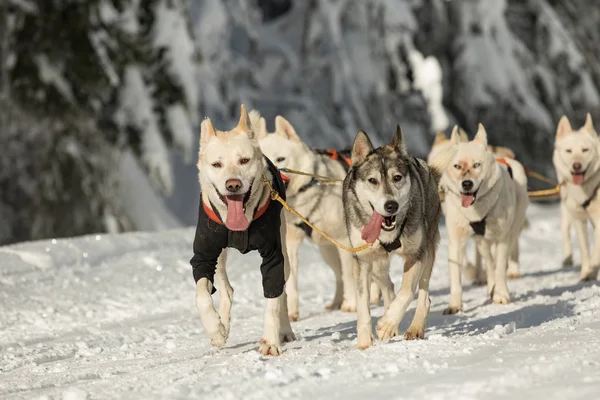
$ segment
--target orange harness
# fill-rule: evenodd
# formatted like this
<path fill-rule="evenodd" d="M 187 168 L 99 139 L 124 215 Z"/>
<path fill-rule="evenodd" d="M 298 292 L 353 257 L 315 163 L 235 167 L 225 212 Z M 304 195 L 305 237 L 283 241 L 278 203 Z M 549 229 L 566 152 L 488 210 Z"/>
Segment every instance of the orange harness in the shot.
<path fill-rule="evenodd" d="M 223 226 L 223 222 L 212 208 L 212 207 L 203 202 L 203 208 L 209 219 Z M 260 218 L 267 210 L 269 206 L 271 201 L 271 197 L 268 197 L 266 203 L 260 208 L 256 211 L 254 215 L 253 220 Z M 287 176 L 280 172 L 281 177 L 284 182 L 288 182 L 291 180 Z"/>
<path fill-rule="evenodd" d="M 511 178 L 513 178 L 513 176 L 512 169 L 510 165 L 505 159 L 506 158 L 496 158 L 495 161 L 506 166 L 508 170 L 508 172 Z"/>
<path fill-rule="evenodd" d="M 319 154 L 325 154 L 329 156 L 332 160 L 337 161 L 341 161 L 345 162 L 348 166 L 352 166 L 352 162 L 350 158 L 340 155 L 338 151 L 334 149 L 328 149 L 324 150 L 314 150 Z"/>

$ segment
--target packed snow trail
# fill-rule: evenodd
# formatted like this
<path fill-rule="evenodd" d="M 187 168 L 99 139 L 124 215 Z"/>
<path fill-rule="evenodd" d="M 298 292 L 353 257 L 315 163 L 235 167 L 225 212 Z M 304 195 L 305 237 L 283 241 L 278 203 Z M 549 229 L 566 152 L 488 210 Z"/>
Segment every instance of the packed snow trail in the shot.
<path fill-rule="evenodd" d="M 264 302 L 257 254 L 244 255 L 231 251 L 229 273 L 235 290 L 231 333 L 226 348 L 211 348 L 194 305 L 194 285 L 189 264 L 194 229 L 177 230 L 160 233 L 132 233 L 115 236 L 103 235 L 25 243 L 0 249 L 0 399 L 67 399 L 152 398 L 269 399 L 294 398 L 361 399 L 370 398 L 421 399 L 562 399 L 595 398 L 600 390 L 600 285 L 578 282 L 578 269 L 561 269 L 559 213 L 557 206 L 532 206 L 529 211 L 532 227 L 524 233 L 521 245 L 523 278 L 508 282 L 513 301 L 508 305 L 494 305 L 487 299 L 485 287 L 465 286 L 464 312 L 454 316 L 441 315 L 448 301 L 447 234 L 442 226 L 442 241 L 431 284 L 432 305 L 425 341 L 406 341 L 399 337 L 365 351 L 355 350 L 355 315 L 323 310 L 333 294 L 333 274 L 321 261 L 317 249 L 307 243 L 301 250 L 300 286 L 301 320 L 293 325 L 298 341 L 285 345 L 282 357 L 265 358 L 256 351 L 262 333 Z M 392 272 L 397 288 L 401 273 L 401 258 L 394 258 Z M 400 327 L 404 330 L 409 326 L 415 307 L 414 301 Z M 373 308 L 374 323 L 382 313 L 382 306 Z"/>

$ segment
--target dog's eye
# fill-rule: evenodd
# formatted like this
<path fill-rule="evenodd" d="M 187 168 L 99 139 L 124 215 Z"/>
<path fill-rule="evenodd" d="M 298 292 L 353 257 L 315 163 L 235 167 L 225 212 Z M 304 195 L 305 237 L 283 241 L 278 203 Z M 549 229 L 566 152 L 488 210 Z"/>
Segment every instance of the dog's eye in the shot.
<path fill-rule="evenodd" d="M 567 149 L 566 152 L 566 153 L 570 153 L 568 154 L 572 153 L 572 150 L 571 149 Z"/>
<path fill-rule="evenodd" d="M 284 157 L 278 157 L 276 160 L 277 163 L 281 163 L 281 162 L 285 161 L 286 158 Z"/>
<path fill-rule="evenodd" d="M 402 177 L 401 175 L 397 174 L 398 175 L 394 175 L 393 178 L 394 181 L 397 182 L 401 181 Z"/>
<path fill-rule="evenodd" d="M 474 163 L 473 166 L 473 168 L 478 168 L 482 165 L 479 163 Z"/>
<path fill-rule="evenodd" d="M 212 166 L 212 167 L 216 168 L 220 168 L 222 167 L 222 163 L 220 162 L 215 162 L 211 164 Z"/>
<path fill-rule="evenodd" d="M 454 167 L 455 169 L 460 170 L 461 168 L 462 167 L 458 164 L 455 164 Z"/>
<path fill-rule="evenodd" d="M 376 179 L 374 178 L 370 178 L 369 177 L 368 182 L 374 185 L 376 185 L 378 183 Z"/>
<path fill-rule="evenodd" d="M 240 164 L 243 165 L 247 164 L 250 160 L 249 158 L 241 158 L 239 161 Z"/>
<path fill-rule="evenodd" d="M 589 151 L 589 149 L 588 148 L 584 148 L 583 147 L 582 152 L 584 152 L 584 153 Z"/>

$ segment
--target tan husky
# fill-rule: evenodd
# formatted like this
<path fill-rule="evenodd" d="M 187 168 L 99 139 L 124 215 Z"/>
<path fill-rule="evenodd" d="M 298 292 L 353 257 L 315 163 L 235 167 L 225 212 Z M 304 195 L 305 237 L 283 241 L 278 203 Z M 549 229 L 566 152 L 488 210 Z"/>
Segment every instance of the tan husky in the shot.
<path fill-rule="evenodd" d="M 193 247 L 194 253 L 191 263 L 196 284 L 196 304 L 202 323 L 214 346 L 223 346 L 228 338 L 230 326 L 230 315 L 233 299 L 233 290 L 226 273 L 226 248 L 233 247 L 243 253 L 258 250 L 263 260 L 260 266 L 266 307 L 264 322 L 264 334 L 260 342 L 259 352 L 265 355 L 280 355 L 282 342 L 295 340 L 288 316 L 285 283 L 289 275 L 289 264 L 285 245 L 286 227 L 284 211 L 279 203 L 271 200 L 270 191 L 267 182 L 285 199 L 285 188 L 278 170 L 262 153 L 256 139 L 254 127 L 261 117 L 255 110 L 248 114 L 242 104 L 239 124 L 231 131 L 216 131 L 209 118 L 201 123 L 200 149 L 198 165 L 201 194 L 198 223 Z M 211 295 L 215 291 L 214 280 L 221 292 L 219 310 L 215 310 Z"/>
<path fill-rule="evenodd" d="M 505 165 L 497 162 L 487 143 L 487 133 L 480 123 L 475 140 L 466 143 L 461 141 L 457 126 L 453 129 L 450 147 L 432 161 L 433 165 L 444 171 L 440 184 L 445 194 L 444 203 L 449 240 L 450 296 L 449 306 L 444 313 L 453 314 L 462 310 L 462 289 L 460 273 L 460 267 L 463 263 L 464 247 L 469 238 L 474 237 L 486 268 L 487 274 L 488 294 L 495 303 L 506 304 L 510 301 L 506 278 L 510 255 L 517 249 L 519 234 L 525 223 L 525 218 L 528 201 L 526 174 L 522 166 L 514 160 L 508 158 Z"/>
<path fill-rule="evenodd" d="M 563 238 L 564 259 L 563 264 L 572 263 L 572 254 L 569 229 L 570 223 L 574 225 L 578 239 L 581 258 L 581 280 L 596 280 L 600 266 L 600 234 L 597 229 L 600 223 L 600 197 L 598 193 L 600 186 L 600 140 L 592 122 L 591 116 L 588 112 L 584 126 L 577 130 L 573 130 L 569 121 L 566 116 L 562 117 L 557 128 L 553 161 L 559 180 L 563 185 L 561 189 L 561 227 Z M 592 254 L 590 259 L 587 226 L 588 219 L 596 229 Z"/>

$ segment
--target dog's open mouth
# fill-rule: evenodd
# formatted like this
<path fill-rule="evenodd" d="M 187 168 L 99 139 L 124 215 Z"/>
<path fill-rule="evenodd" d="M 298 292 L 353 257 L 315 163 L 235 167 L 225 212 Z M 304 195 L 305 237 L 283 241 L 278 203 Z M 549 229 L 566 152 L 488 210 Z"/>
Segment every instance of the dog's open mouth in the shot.
<path fill-rule="evenodd" d="M 388 216 L 383 216 L 373 209 L 372 214 L 370 219 L 361 232 L 361 238 L 365 241 L 369 243 L 373 243 L 378 237 L 382 229 L 387 232 L 393 231 L 396 227 L 396 215 Z"/>
<path fill-rule="evenodd" d="M 477 196 L 477 191 L 468 193 L 464 192 L 461 192 L 461 201 L 462 207 L 467 208 L 472 205 L 475 201 Z"/>
<path fill-rule="evenodd" d="M 227 207 L 227 216 L 225 224 L 229 230 L 236 231 L 243 231 L 249 228 L 249 222 L 245 215 L 246 209 L 246 205 L 250 197 L 252 189 L 252 184 L 249 189 L 245 194 L 223 195 L 217 190 L 220 199 Z"/>
<path fill-rule="evenodd" d="M 396 217 L 394 214 L 393 216 L 383 217 L 383 221 L 381 224 L 381 228 L 385 231 L 393 231 L 396 225 Z"/>
<path fill-rule="evenodd" d="M 585 170 L 584 172 L 572 172 L 572 178 L 573 184 L 577 185 L 581 185 L 583 182 L 585 174 Z"/>

